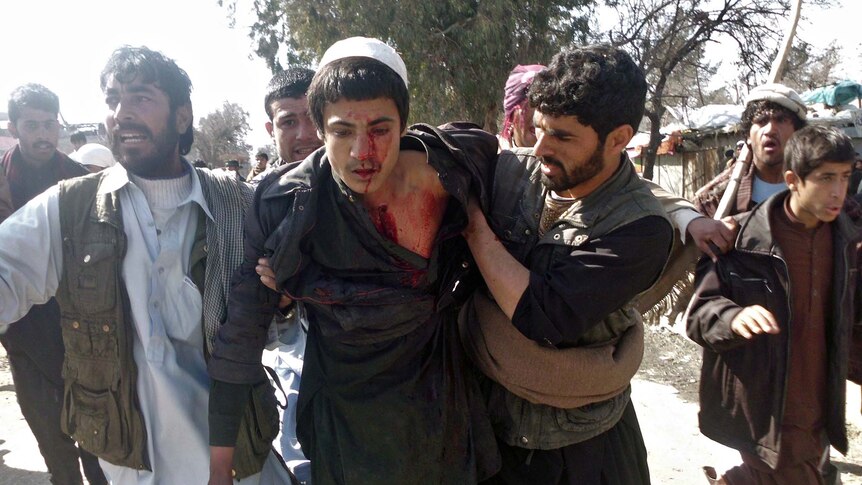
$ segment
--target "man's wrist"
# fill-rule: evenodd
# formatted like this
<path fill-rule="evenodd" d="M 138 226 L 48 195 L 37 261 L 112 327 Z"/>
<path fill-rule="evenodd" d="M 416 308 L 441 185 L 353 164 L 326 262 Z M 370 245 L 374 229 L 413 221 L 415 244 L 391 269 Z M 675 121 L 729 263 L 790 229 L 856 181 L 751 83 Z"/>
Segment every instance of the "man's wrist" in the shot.
<path fill-rule="evenodd" d="M 285 306 L 281 306 L 281 301 L 277 311 L 279 317 L 285 320 L 292 317 L 294 311 L 295 305 L 295 301 L 292 299 L 290 299 Z"/>
<path fill-rule="evenodd" d="M 689 231 L 692 222 L 702 218 L 707 218 L 695 210 L 688 209 L 676 211 L 670 215 L 673 222 L 679 231 L 682 244 L 685 244 L 687 240 L 687 236 L 692 235 Z"/>
<path fill-rule="evenodd" d="M 226 476 L 234 476 L 233 464 L 234 452 L 234 447 L 212 446 L 210 448 L 210 471 L 211 475 Z"/>
<path fill-rule="evenodd" d="M 484 234 L 491 231 L 483 213 L 478 209 L 472 214 L 470 214 L 468 224 L 464 232 L 464 236 L 468 243 L 471 244 L 479 242 Z"/>

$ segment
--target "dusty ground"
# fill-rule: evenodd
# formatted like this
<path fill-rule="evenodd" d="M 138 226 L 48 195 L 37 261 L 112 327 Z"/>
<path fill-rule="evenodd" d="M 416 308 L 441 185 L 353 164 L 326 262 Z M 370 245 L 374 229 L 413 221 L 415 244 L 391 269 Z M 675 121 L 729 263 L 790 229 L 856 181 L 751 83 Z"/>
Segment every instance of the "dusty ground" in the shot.
<path fill-rule="evenodd" d="M 712 465 L 721 471 L 738 463 L 738 454 L 703 437 L 697 429 L 697 384 L 700 363 L 699 348 L 687 339 L 665 328 L 647 328 L 645 360 L 637 377 L 633 383 L 633 397 L 648 450 L 653 484 L 690 485 L 705 484 L 701 470 L 702 465 Z M 5 353 L 0 346 L 0 485 L 49 485 L 49 478 L 33 438 L 20 414 L 15 397 Z M 860 413 L 860 388 L 850 383 L 848 387 L 848 426 L 851 437 L 851 453 L 845 457 L 833 451 L 833 460 L 842 472 L 842 480 L 845 485 L 862 485 L 862 417 Z"/>
<path fill-rule="evenodd" d="M 695 429 L 698 398 L 698 385 L 701 361 L 700 347 L 687 338 L 666 327 L 648 327 L 646 331 L 645 353 L 644 360 L 637 375 L 638 380 L 670 386 L 676 391 L 679 401 L 693 406 L 695 415 Z M 848 382 L 847 426 L 850 443 L 848 456 L 844 456 L 833 449 L 830 457 L 842 474 L 843 485 L 862 485 L 862 415 L 860 415 L 860 399 L 862 395 L 859 386 Z M 641 419 L 650 455 L 650 465 L 655 483 L 689 483 L 675 481 L 672 476 L 664 475 L 665 466 L 660 465 L 662 459 L 658 458 L 663 446 L 650 446 L 650 433 L 646 428 L 650 425 Z M 732 453 L 728 456 L 717 444 L 715 460 L 711 462 L 708 456 L 703 456 L 699 465 L 713 465 L 719 470 L 736 464 L 738 455 Z M 700 435 L 701 439 L 712 442 Z M 639 398 L 649 398 L 648 394 Z"/>

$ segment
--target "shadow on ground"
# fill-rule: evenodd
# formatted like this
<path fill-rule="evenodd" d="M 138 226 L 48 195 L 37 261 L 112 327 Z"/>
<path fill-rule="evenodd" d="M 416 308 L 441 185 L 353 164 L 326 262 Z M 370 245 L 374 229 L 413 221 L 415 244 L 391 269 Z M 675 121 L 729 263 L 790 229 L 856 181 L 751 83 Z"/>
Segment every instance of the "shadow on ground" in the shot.
<path fill-rule="evenodd" d="M 39 472 L 8 467 L 4 462 L 3 456 L 9 453 L 10 450 L 0 449 L 0 485 L 33 485 L 50 484 L 50 479 L 49 474 L 45 472 Z M 4 442 L 0 439 L 0 443 Z"/>
<path fill-rule="evenodd" d="M 862 476 L 862 467 L 858 464 L 852 463 L 848 463 L 837 460 L 833 457 L 831 460 L 832 462 L 838 469 L 842 474 L 848 474 L 856 476 Z"/>

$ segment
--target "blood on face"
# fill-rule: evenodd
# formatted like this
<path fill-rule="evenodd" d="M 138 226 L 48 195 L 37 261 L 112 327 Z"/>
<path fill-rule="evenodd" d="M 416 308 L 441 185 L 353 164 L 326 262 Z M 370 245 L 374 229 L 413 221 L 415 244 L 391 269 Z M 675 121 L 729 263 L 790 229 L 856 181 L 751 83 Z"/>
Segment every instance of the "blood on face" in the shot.
<path fill-rule="evenodd" d="M 355 192 L 363 194 L 375 192 L 386 186 L 388 178 L 397 164 L 399 154 L 400 124 L 399 113 L 393 100 L 388 98 L 357 101 L 344 99 L 326 105 L 324 109 L 324 136 L 327 156 L 335 174 Z"/>

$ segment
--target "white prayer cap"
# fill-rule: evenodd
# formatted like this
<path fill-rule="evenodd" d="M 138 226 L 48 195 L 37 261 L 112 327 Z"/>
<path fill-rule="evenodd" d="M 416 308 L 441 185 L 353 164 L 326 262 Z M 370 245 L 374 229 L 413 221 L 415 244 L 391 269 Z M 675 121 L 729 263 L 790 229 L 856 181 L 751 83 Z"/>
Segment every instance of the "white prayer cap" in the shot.
<path fill-rule="evenodd" d="M 101 144 L 95 143 L 87 143 L 69 156 L 76 161 L 84 165 L 93 165 L 106 168 L 113 166 L 116 162 L 113 157 L 111 150 Z"/>
<path fill-rule="evenodd" d="M 405 87 L 409 87 L 407 75 L 406 66 L 398 53 L 390 46 L 378 39 L 363 37 L 351 37 L 337 42 L 328 48 L 320 60 L 318 68 L 319 69 L 332 62 L 339 59 L 351 57 L 365 57 L 374 59 L 384 64 L 395 72 L 403 80 Z"/>

